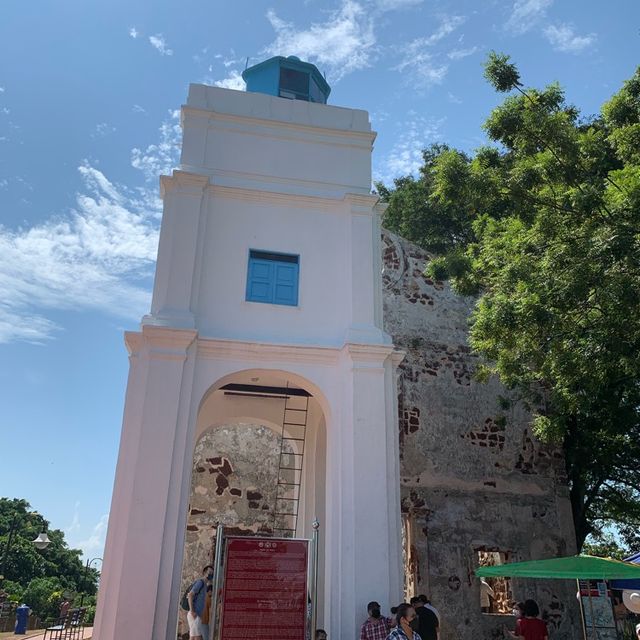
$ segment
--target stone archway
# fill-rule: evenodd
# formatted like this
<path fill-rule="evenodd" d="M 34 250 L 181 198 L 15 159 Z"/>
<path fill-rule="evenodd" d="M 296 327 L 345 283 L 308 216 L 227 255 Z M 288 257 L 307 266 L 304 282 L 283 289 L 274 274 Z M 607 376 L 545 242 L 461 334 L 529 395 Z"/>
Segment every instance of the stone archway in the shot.
<path fill-rule="evenodd" d="M 227 376 L 211 387 L 205 394 L 198 411 L 181 578 L 181 594 L 200 573 L 201 568 L 212 560 L 214 550 L 216 526 L 221 523 L 231 535 L 281 535 L 273 526 L 281 453 L 293 460 L 302 460 L 302 470 L 299 475 L 300 481 L 296 537 L 311 537 L 311 524 L 315 516 L 324 521 L 325 510 L 326 426 L 325 414 L 320 399 L 291 375 L 281 371 L 248 370 Z M 300 435 L 300 431 L 287 426 L 283 389 L 308 392 L 305 437 L 303 442 L 292 438 Z M 179 635 L 187 629 L 181 614 L 178 629 Z M 323 592 L 324 579 L 321 575 L 319 593 Z M 321 547 L 321 567 L 325 550 Z M 240 386 L 242 391 L 229 391 Z"/>

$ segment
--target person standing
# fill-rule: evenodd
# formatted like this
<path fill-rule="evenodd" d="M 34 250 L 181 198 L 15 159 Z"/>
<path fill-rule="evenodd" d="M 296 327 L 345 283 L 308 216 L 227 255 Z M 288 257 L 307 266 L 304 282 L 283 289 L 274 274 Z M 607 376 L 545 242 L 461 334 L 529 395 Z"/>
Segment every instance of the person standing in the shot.
<path fill-rule="evenodd" d="M 386 640 L 389 633 L 389 620 L 383 616 L 382 617 L 380 603 L 373 601 L 367 604 L 368 618 L 363 624 L 361 628 L 360 640 Z"/>
<path fill-rule="evenodd" d="M 480 579 L 480 589 L 481 611 L 484 613 L 491 613 L 491 601 L 495 596 L 494 592 L 492 588 L 486 581 L 482 576 Z"/>
<path fill-rule="evenodd" d="M 202 577 L 194 582 L 187 594 L 187 598 L 189 606 L 189 610 L 187 614 L 187 618 L 189 629 L 189 638 L 195 640 L 204 640 L 206 631 L 202 621 L 202 617 L 204 612 L 206 599 L 207 587 L 213 578 L 213 566 L 207 565 L 203 568 Z"/>
<path fill-rule="evenodd" d="M 412 627 L 418 632 L 422 640 L 438 640 L 439 628 L 439 622 L 435 613 L 430 609 L 425 606 L 426 597 L 420 596 L 414 596 L 411 600 L 411 605 L 415 608 L 416 618 Z"/>
<path fill-rule="evenodd" d="M 403 603 L 398 606 L 396 616 L 397 624 L 388 635 L 386 640 L 422 640 L 420 635 L 412 628 L 412 624 L 416 618 L 416 611 L 409 603 Z"/>
<path fill-rule="evenodd" d="M 534 600 L 529 599 L 524 602 L 523 609 L 523 617 L 518 620 L 515 632 L 508 631 L 509 636 L 517 640 L 548 640 L 548 633 L 546 623 L 539 618 L 539 608 L 537 604 Z"/>
<path fill-rule="evenodd" d="M 422 594 L 418 596 L 423 604 L 425 608 L 431 610 L 436 616 L 438 620 L 438 624 L 440 624 L 440 615 L 438 610 L 433 606 L 431 602 L 427 597 L 426 595 Z"/>

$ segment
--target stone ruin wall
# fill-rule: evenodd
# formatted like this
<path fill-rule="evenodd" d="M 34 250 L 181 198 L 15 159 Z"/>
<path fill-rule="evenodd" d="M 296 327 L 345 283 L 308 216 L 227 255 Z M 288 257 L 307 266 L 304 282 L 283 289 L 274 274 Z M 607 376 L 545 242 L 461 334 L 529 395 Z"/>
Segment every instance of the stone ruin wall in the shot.
<path fill-rule="evenodd" d="M 471 576 L 479 556 L 525 560 L 572 553 L 573 527 L 562 458 L 558 451 L 541 446 L 530 434 L 529 415 L 520 402 L 494 379 L 483 385 L 472 378 L 479 360 L 467 345 L 468 321 L 475 300 L 455 295 L 446 283 L 431 280 L 422 274 L 430 256 L 414 245 L 386 231 L 383 235 L 383 292 L 385 329 L 406 356 L 400 367 L 398 383 L 403 539 L 407 561 L 407 591 L 428 594 L 442 615 L 442 640 L 477 640 L 503 637 L 502 624 L 514 628 L 511 616 L 480 613 L 479 581 Z M 236 423 L 205 431 L 195 447 L 181 594 L 212 557 L 216 522 L 220 522 L 233 534 L 270 534 L 281 438 L 265 425 Z M 574 586 L 563 581 L 512 581 L 510 594 L 505 593 L 505 582 L 493 585 L 500 599 L 537 599 L 555 640 L 578 639 L 580 626 Z M 178 632 L 187 630 L 182 612 Z"/>
<path fill-rule="evenodd" d="M 266 426 L 258 424 L 234 423 L 224 425 L 205 431 L 195 445 L 181 585 L 181 596 L 195 579 L 200 578 L 202 567 L 213 560 L 216 527 L 218 523 L 223 524 L 228 535 L 271 535 L 280 450 L 280 436 Z M 181 609 L 178 624 L 178 637 L 189 636 L 185 613 Z"/>
<path fill-rule="evenodd" d="M 473 380 L 478 360 L 468 346 L 468 321 L 475 299 L 457 296 L 448 285 L 422 275 L 430 256 L 414 245 L 387 231 L 383 233 L 384 328 L 392 337 L 395 345 L 407 353 L 400 367 L 398 381 L 401 490 L 405 552 L 408 559 L 408 590 L 428 594 L 442 616 L 442 637 L 460 640 L 503 637 L 502 625 L 515 628 L 512 616 L 481 613 L 479 581 L 471 575 L 480 558 L 492 562 L 500 552 L 502 560 L 525 560 L 574 553 L 573 528 L 563 459 L 559 451 L 543 446 L 530 434 L 529 415 L 521 402 L 494 379 L 485 384 Z M 538 601 L 554 640 L 567 640 L 581 636 L 575 585 L 562 581 L 513 581 L 508 595 L 505 580 L 493 584 L 498 599 L 510 610 L 506 601 L 510 596 L 519 601 L 531 596 Z"/>

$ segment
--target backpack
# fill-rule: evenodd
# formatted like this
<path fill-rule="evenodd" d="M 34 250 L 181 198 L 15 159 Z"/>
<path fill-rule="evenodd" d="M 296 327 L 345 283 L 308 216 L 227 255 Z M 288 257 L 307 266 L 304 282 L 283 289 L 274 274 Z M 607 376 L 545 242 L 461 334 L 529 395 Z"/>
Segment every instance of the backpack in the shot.
<path fill-rule="evenodd" d="M 195 583 L 195 582 L 188 587 L 181 598 L 180 605 L 183 610 L 188 612 L 190 609 L 189 607 L 188 594 L 192 589 Z M 194 600 L 198 596 L 204 586 L 204 581 L 200 579 L 201 585 L 197 592 L 195 593 Z"/>

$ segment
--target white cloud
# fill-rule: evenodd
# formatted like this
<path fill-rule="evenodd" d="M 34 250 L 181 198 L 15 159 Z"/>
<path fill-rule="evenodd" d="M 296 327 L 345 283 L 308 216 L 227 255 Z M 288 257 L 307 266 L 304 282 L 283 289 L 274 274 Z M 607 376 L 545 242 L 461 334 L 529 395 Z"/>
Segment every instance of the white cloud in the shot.
<path fill-rule="evenodd" d="M 538 24 L 540 20 L 545 17 L 547 9 L 550 7 L 554 0 L 515 0 L 509 17 L 504 27 L 514 35 L 522 35 Z"/>
<path fill-rule="evenodd" d="M 377 0 L 376 5 L 380 10 L 385 11 L 389 11 L 401 9 L 422 4 L 423 0 Z"/>
<path fill-rule="evenodd" d="M 452 33 L 463 24 L 467 19 L 463 16 L 458 16 L 454 15 L 452 16 L 445 16 L 442 20 L 440 25 L 434 33 L 426 38 L 422 39 L 424 46 L 432 46 Z"/>
<path fill-rule="evenodd" d="M 65 534 L 69 534 L 80 529 L 80 519 L 79 514 L 80 502 L 76 500 L 74 508 L 74 512 L 72 521 L 69 526 L 65 528 Z"/>
<path fill-rule="evenodd" d="M 450 102 L 454 104 L 462 104 L 463 100 L 454 94 L 450 92 L 448 92 L 447 96 Z"/>
<path fill-rule="evenodd" d="M 416 80 L 424 86 L 430 86 L 442 83 L 448 71 L 448 65 L 437 61 L 433 54 L 423 50 L 423 45 L 419 42 L 415 41 L 405 46 L 403 60 L 393 69 L 402 72 L 410 72 L 412 75 L 411 82 L 415 84 Z"/>
<path fill-rule="evenodd" d="M 426 118 L 411 111 L 407 120 L 399 125 L 400 129 L 397 136 L 396 141 L 389 154 L 383 161 L 381 166 L 376 172 L 376 180 L 381 180 L 386 183 L 390 183 L 394 178 L 412 174 L 416 175 L 420 167 L 423 163 L 422 150 L 431 143 L 440 139 L 440 129 L 445 119 Z"/>
<path fill-rule="evenodd" d="M 0 93 L 4 93 L 5 92 L 5 88 L 1 86 L 0 87 Z"/>
<path fill-rule="evenodd" d="M 100 171 L 86 163 L 78 168 L 84 184 L 82 192 L 77 194 L 75 207 L 70 212 L 29 228 L 16 230 L 0 227 L 0 343 L 19 341 L 39 343 L 51 338 L 59 328 L 47 315 L 50 310 L 79 310 L 96 309 L 136 321 L 148 307 L 150 283 L 157 247 L 159 213 L 156 202 L 142 191 L 132 191 L 111 183 Z"/>
<path fill-rule="evenodd" d="M 216 81 L 212 84 L 219 87 L 243 91 L 245 88 L 245 83 L 239 71 L 233 70 L 228 77 L 222 80 Z"/>
<path fill-rule="evenodd" d="M 156 181 L 159 175 L 170 174 L 173 168 L 177 164 L 182 133 L 179 120 L 181 111 L 169 111 L 170 118 L 162 123 L 160 130 L 160 141 L 156 144 L 151 144 L 144 150 L 133 148 L 131 154 L 131 163 L 133 167 L 142 171 L 147 181 Z"/>
<path fill-rule="evenodd" d="M 162 204 L 157 194 L 157 186 L 132 189 L 113 183 L 98 169 L 85 162 L 78 167 L 83 184 L 72 209 L 29 228 L 12 229 L 0 226 L 0 344 L 16 341 L 40 343 L 52 338 L 61 328 L 50 317 L 52 311 L 96 310 L 136 322 L 148 308 L 153 270 L 156 254 Z M 168 173 L 177 162 L 180 135 L 179 112 L 174 111 L 160 128 L 160 142 L 141 151 L 136 149 L 132 150 L 132 164 L 143 172 L 148 180 L 157 180 L 158 173 Z M 19 176 L 11 179 L 27 188 L 33 188 Z"/>
<path fill-rule="evenodd" d="M 2 113 L 6 115 L 10 114 L 10 109 L 6 107 L 3 107 L 1 110 Z"/>
<path fill-rule="evenodd" d="M 9 182 L 6 178 L 2 178 L 1 180 L 0 178 L 0 190 L 3 190 L 7 188 L 9 184 Z"/>
<path fill-rule="evenodd" d="M 133 27 L 129 29 L 129 34 L 131 38 L 135 39 L 139 36 L 139 32 L 137 31 L 135 27 Z"/>
<path fill-rule="evenodd" d="M 428 36 L 415 39 L 402 47 L 402 59 L 393 69 L 405 73 L 410 72 L 412 76 L 412 83 L 420 82 L 425 86 L 430 86 L 442 83 L 448 71 L 448 63 L 440 58 L 439 54 L 433 52 L 433 47 L 460 27 L 465 21 L 464 16 L 445 16 L 437 30 Z"/>
<path fill-rule="evenodd" d="M 146 110 L 141 106 L 137 104 L 134 104 L 132 108 L 132 111 L 135 113 L 139 113 L 146 114 Z"/>
<path fill-rule="evenodd" d="M 173 56 L 173 50 L 167 47 L 166 42 L 162 34 L 158 34 L 149 37 L 149 42 L 161 55 L 166 56 Z"/>
<path fill-rule="evenodd" d="M 458 60 L 470 56 L 474 54 L 478 51 L 478 47 L 476 46 L 470 48 L 464 49 L 457 49 L 450 51 L 447 55 L 448 58 L 452 60 Z"/>
<path fill-rule="evenodd" d="M 299 29 L 278 17 L 272 8 L 267 12 L 267 16 L 276 33 L 276 40 L 264 51 L 272 55 L 296 55 L 305 60 L 309 60 L 320 66 L 322 72 L 325 68 L 335 82 L 349 73 L 370 66 L 376 42 L 371 12 L 354 0 L 343 0 L 341 8 L 331 13 L 327 21 L 323 23 L 315 23 L 306 29 Z"/>
<path fill-rule="evenodd" d="M 94 138 L 104 137 L 116 131 L 116 128 L 104 122 L 97 124 L 94 130 L 91 134 L 91 137 Z"/>
<path fill-rule="evenodd" d="M 99 520 L 93 528 L 90 536 L 86 539 L 73 544 L 73 548 L 77 548 L 81 549 L 85 558 L 90 559 L 91 556 L 103 556 L 104 549 L 108 524 L 109 514 L 103 514 Z"/>
<path fill-rule="evenodd" d="M 209 47 L 205 47 L 201 49 L 199 53 L 192 55 L 192 59 L 198 64 L 202 63 L 205 59 L 208 53 L 209 49 Z"/>
<path fill-rule="evenodd" d="M 577 35 L 571 25 L 564 24 L 558 25 L 550 25 L 544 29 L 544 34 L 555 50 L 563 52 L 578 53 L 590 46 L 596 41 L 596 35 L 592 33 L 584 36 Z"/>

